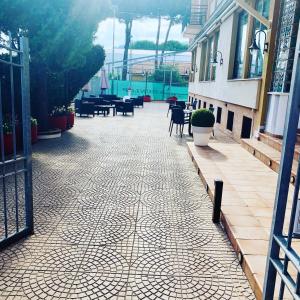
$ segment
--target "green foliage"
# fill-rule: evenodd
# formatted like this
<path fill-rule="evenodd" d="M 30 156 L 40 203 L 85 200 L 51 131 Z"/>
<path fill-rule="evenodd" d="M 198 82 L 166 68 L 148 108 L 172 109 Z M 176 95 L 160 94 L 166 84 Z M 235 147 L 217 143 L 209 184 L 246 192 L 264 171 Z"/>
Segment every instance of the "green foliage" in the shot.
<path fill-rule="evenodd" d="M 4 121 L 3 126 L 3 133 L 7 135 L 8 134 L 12 134 L 13 128 L 12 130 L 12 126 L 10 122 Z"/>
<path fill-rule="evenodd" d="M 130 48 L 133 49 L 150 50 L 155 50 L 156 48 L 156 46 L 154 42 L 146 40 L 139 40 L 141 41 L 137 41 L 133 43 L 132 43 Z"/>
<path fill-rule="evenodd" d="M 163 45 L 165 48 L 165 51 L 186 51 L 188 49 L 188 45 L 186 44 L 181 43 L 177 41 L 171 40 L 169 41 L 165 44 L 165 46 L 163 44 L 160 46 L 162 49 Z"/>
<path fill-rule="evenodd" d="M 155 70 L 154 74 L 151 75 L 149 79 L 151 81 L 160 82 L 164 82 L 167 84 L 172 80 L 172 83 L 176 85 L 186 85 L 187 82 L 183 79 L 179 72 L 178 68 L 176 66 L 166 65 L 164 66 L 159 68 Z M 172 79 L 171 77 L 171 72 L 172 74 Z"/>
<path fill-rule="evenodd" d="M 49 1 L 41 0 L 2 0 L 0 12 L 0 30 L 4 32 L 11 31 L 15 39 L 20 33 L 29 37 L 31 61 L 31 97 L 33 102 L 32 106 L 33 110 L 40 110 L 48 107 L 40 103 L 49 101 L 49 111 L 58 103 L 63 104 L 69 104 L 74 96 L 87 81 L 102 67 L 105 56 L 103 48 L 93 46 L 94 35 L 98 27 L 99 22 L 110 13 L 110 9 L 109 0 L 90 0 L 88 3 L 84 0 L 53 0 Z M 79 79 L 74 79 L 76 71 L 80 72 Z M 88 65 L 88 61 L 92 66 Z"/>
<path fill-rule="evenodd" d="M 215 123 L 215 119 L 214 115 L 210 110 L 206 109 L 198 109 L 193 113 L 191 123 L 192 121 L 192 125 L 196 127 L 213 127 L 214 123 Z"/>
<path fill-rule="evenodd" d="M 159 50 L 163 50 L 164 47 L 165 49 L 165 51 L 184 51 L 188 49 L 188 46 L 189 45 L 178 42 L 179 41 L 170 40 L 165 44 L 163 43 L 159 45 Z M 130 48 L 132 49 L 151 50 L 156 50 L 156 45 L 154 42 L 146 40 L 141 40 L 133 43 Z"/>
<path fill-rule="evenodd" d="M 31 126 L 37 126 L 38 124 L 37 119 L 33 118 L 31 118 Z"/>

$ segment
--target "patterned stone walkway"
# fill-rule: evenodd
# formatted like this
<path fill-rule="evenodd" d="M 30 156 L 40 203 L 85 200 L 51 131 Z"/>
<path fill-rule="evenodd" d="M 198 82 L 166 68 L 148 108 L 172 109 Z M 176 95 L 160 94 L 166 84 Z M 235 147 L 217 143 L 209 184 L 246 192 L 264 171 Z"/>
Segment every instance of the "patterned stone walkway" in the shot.
<path fill-rule="evenodd" d="M 59 140 L 41 142 L 35 146 L 34 163 L 34 185 L 35 235 L 0 253 L 0 299 L 160 299 L 255 299 L 230 245 L 221 228 L 211 223 L 211 203 L 188 156 L 185 141 L 175 136 L 169 139 L 167 129 L 166 104 L 149 104 L 143 109 L 137 109 L 134 117 L 101 117 L 76 119 L 76 126 Z"/>

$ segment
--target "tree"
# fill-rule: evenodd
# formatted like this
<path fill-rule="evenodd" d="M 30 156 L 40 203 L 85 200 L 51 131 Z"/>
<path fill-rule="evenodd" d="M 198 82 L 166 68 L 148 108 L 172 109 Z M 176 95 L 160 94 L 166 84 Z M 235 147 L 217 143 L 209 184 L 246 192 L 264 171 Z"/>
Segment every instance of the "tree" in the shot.
<path fill-rule="evenodd" d="M 95 51 L 93 44 L 94 35 L 97 29 L 99 21 L 107 15 L 109 6 L 107 1 L 90 0 L 88 6 L 84 0 L 54 0 L 50 1 L 38 0 L 2 0 L 0 14 L 0 30 L 4 32 L 10 30 L 15 38 L 21 34 L 26 35 L 30 38 L 31 72 L 31 96 L 35 113 L 39 119 L 39 124 L 43 129 L 47 129 L 48 112 L 57 100 L 57 93 L 54 92 L 53 83 L 57 83 L 61 79 L 58 89 L 62 88 L 65 90 L 64 97 L 71 97 L 73 93 L 68 93 L 66 87 L 68 83 L 69 75 L 75 71 L 87 66 L 87 57 Z M 103 64 L 104 52 L 96 52 L 103 57 L 96 60 L 100 63 L 97 68 L 98 70 L 101 66 L 101 60 Z M 79 90 L 81 86 L 72 87 Z M 71 102 L 71 98 L 63 100 Z M 77 80 L 77 85 L 81 82 Z"/>
<path fill-rule="evenodd" d="M 122 0 L 112 0 L 113 6 L 114 4 L 117 8 L 117 16 L 119 20 L 125 24 L 125 41 L 123 58 L 122 79 L 122 80 L 126 80 L 127 76 L 128 68 L 128 54 L 132 36 L 132 32 L 133 20 L 138 18 L 140 17 L 139 12 L 141 6 L 139 3 L 142 1 L 128 0 L 126 1 Z"/>
<path fill-rule="evenodd" d="M 167 49 L 166 48 L 172 26 L 175 24 L 180 24 L 178 23 L 184 24 L 186 20 L 186 16 L 190 14 L 190 5 L 191 1 L 189 0 L 166 0 L 163 2 L 164 6 L 168 7 L 168 14 L 169 24 L 165 38 L 165 41 L 162 48 L 160 63 L 160 66 L 162 66 L 164 57 L 164 54 Z"/>
<path fill-rule="evenodd" d="M 132 43 L 130 48 L 133 49 L 150 50 L 155 50 L 156 48 L 156 46 L 154 42 L 146 40 L 139 40 L 141 41 L 137 41 L 133 43 Z"/>
<path fill-rule="evenodd" d="M 169 40 L 165 45 L 164 43 L 159 45 L 158 49 L 161 50 L 164 48 L 166 52 L 167 51 L 186 51 L 188 48 L 188 44 L 186 44 L 173 40 Z M 141 40 L 133 43 L 130 47 L 132 49 L 151 50 L 155 50 L 156 48 L 155 42 L 146 40 Z"/>
<path fill-rule="evenodd" d="M 155 72 L 151 75 L 150 80 L 157 82 L 163 82 L 167 84 L 170 82 L 174 83 L 172 84 L 182 85 L 186 84 L 186 83 L 181 76 L 179 71 L 177 67 L 176 66 L 168 65 L 163 66 L 165 67 L 161 67 L 155 70 Z"/>
<path fill-rule="evenodd" d="M 161 45 L 161 49 L 164 48 L 166 52 L 167 51 L 186 51 L 188 48 L 188 44 L 185 44 L 174 40 L 170 40 L 165 43 Z"/>

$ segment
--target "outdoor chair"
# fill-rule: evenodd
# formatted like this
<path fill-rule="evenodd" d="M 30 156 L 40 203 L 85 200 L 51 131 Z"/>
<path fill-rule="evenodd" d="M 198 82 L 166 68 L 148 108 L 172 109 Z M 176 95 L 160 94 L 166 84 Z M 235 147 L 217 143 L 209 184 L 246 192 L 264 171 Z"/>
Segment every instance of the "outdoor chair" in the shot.
<path fill-rule="evenodd" d="M 176 105 L 182 107 L 180 108 L 185 109 L 186 108 L 186 104 L 185 101 L 176 101 Z"/>
<path fill-rule="evenodd" d="M 179 108 L 173 108 L 172 110 L 172 114 L 169 128 L 170 136 L 172 135 L 173 127 L 174 124 L 176 124 L 176 132 L 178 135 L 178 124 L 181 138 L 183 135 L 184 125 L 188 123 L 189 122 L 185 117 L 185 115 L 183 109 Z"/>
<path fill-rule="evenodd" d="M 99 97 L 103 99 L 104 101 L 109 102 L 106 104 L 113 104 L 113 101 L 116 100 L 120 100 L 121 98 L 116 95 L 100 95 Z"/>
<path fill-rule="evenodd" d="M 132 101 L 128 102 L 118 103 L 116 103 L 116 115 L 119 111 L 119 113 L 123 113 L 123 115 L 127 115 L 127 113 L 132 113 L 133 116 L 134 114 L 134 105 Z"/>
<path fill-rule="evenodd" d="M 88 116 L 91 115 L 94 117 L 95 115 L 95 107 L 94 103 L 90 102 L 87 102 L 83 100 L 76 99 L 75 102 L 75 113 L 80 115 L 81 118 L 83 114 L 84 115 Z"/>
<path fill-rule="evenodd" d="M 167 118 L 171 109 L 172 110 L 173 107 L 175 106 L 179 106 L 183 109 L 185 109 L 186 105 L 184 101 L 173 101 L 169 103 L 169 109 L 168 107 Z"/>
<path fill-rule="evenodd" d="M 144 98 L 143 96 L 139 96 L 136 98 L 132 98 L 133 103 L 135 107 L 140 107 L 140 106 L 144 107 Z"/>
<path fill-rule="evenodd" d="M 174 97 L 170 97 L 165 101 L 170 104 L 174 104 L 178 99 L 177 97 L 173 96 Z"/>

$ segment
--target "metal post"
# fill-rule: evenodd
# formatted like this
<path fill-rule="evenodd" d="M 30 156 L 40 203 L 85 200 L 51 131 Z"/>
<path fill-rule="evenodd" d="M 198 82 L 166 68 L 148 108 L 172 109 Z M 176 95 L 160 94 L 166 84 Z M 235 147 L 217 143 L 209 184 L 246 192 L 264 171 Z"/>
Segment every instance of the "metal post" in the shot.
<path fill-rule="evenodd" d="M 223 189 L 223 181 L 219 179 L 218 179 L 213 183 L 215 184 L 214 203 L 213 210 L 213 214 L 212 219 L 213 223 L 218 223 L 220 222 L 221 208 L 222 199 Z"/>
<path fill-rule="evenodd" d="M 172 78 L 173 74 L 171 69 L 170 74 L 170 80 L 169 93 L 169 97 L 173 96 L 171 95 L 172 85 Z"/>
<path fill-rule="evenodd" d="M 29 234 L 32 234 L 34 230 L 33 209 L 32 179 L 32 159 L 31 136 L 31 119 L 30 96 L 30 86 L 29 63 L 29 48 L 28 39 L 24 37 L 20 38 L 21 61 L 22 67 L 21 71 L 22 101 L 22 110 L 23 132 L 24 155 L 25 157 L 24 164 L 25 174 L 24 172 L 25 182 L 25 202 L 26 222 L 26 226 Z"/>
<path fill-rule="evenodd" d="M 116 12 L 116 7 L 114 4 L 113 9 L 113 37 L 112 60 L 112 84 L 111 93 L 114 94 L 114 73 L 115 57 L 115 28 Z"/>
<path fill-rule="evenodd" d="M 145 97 L 148 93 L 147 94 L 148 87 L 148 71 L 146 71 L 146 79 L 145 92 Z"/>

